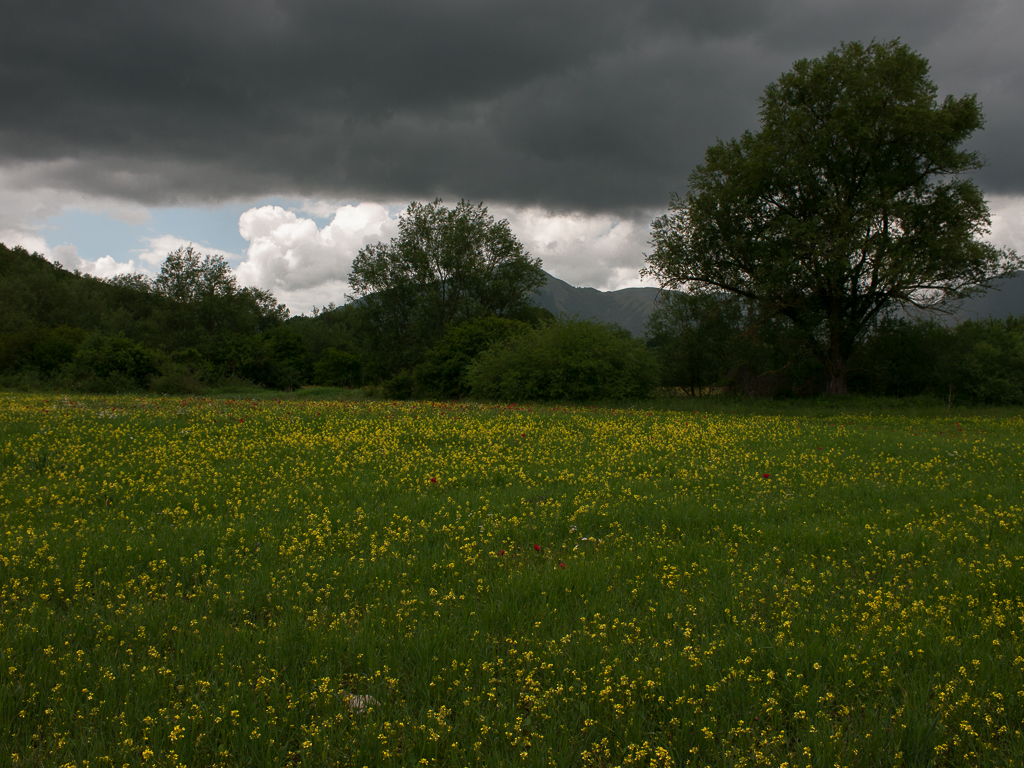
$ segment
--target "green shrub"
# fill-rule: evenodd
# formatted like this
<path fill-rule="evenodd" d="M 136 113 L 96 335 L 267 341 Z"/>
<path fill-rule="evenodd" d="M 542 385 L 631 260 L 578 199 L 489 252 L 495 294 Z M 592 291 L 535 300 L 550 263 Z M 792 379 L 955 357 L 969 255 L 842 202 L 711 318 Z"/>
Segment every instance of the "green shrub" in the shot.
<path fill-rule="evenodd" d="M 336 348 L 327 348 L 313 367 L 313 381 L 315 385 L 324 386 L 357 387 L 361 380 L 361 370 L 362 366 L 359 357 L 351 352 Z"/>
<path fill-rule="evenodd" d="M 470 388 L 465 376 L 467 370 L 480 353 L 494 345 L 516 335 L 530 331 L 530 325 L 520 321 L 489 316 L 476 319 L 450 329 L 439 344 L 428 353 L 426 360 L 414 369 L 414 387 L 416 395 L 451 398 L 469 395 Z"/>
<path fill-rule="evenodd" d="M 52 328 L 33 326 L 15 332 L 0 334 L 0 373 L 11 374 L 23 367 L 30 367 L 36 371 L 35 376 L 46 378 L 54 375 L 62 368 L 73 361 L 76 353 L 86 336 L 86 332 L 80 329 L 63 326 Z"/>
<path fill-rule="evenodd" d="M 381 393 L 386 399 L 397 400 L 408 400 L 413 396 L 414 386 L 414 377 L 411 369 L 406 369 L 396 374 L 381 385 Z"/>
<path fill-rule="evenodd" d="M 237 376 L 258 385 L 272 389 L 293 390 L 309 380 L 305 346 L 302 337 L 286 326 L 278 326 L 259 335 L 253 336 L 238 336 L 225 345 L 222 351 L 224 374 Z"/>
<path fill-rule="evenodd" d="M 953 331 L 934 320 L 911 320 L 904 318 L 886 317 L 877 322 L 851 361 L 849 380 L 851 391 L 904 398 L 930 392 L 943 397 L 942 386 L 937 377 L 937 367 L 944 349 L 950 346 Z"/>
<path fill-rule="evenodd" d="M 197 395 L 205 391 L 205 387 L 202 374 L 209 367 L 195 349 L 188 349 L 170 356 L 162 355 L 158 363 L 158 373 L 150 379 L 149 387 L 153 392 L 165 394 L 188 394 Z"/>
<path fill-rule="evenodd" d="M 108 393 L 148 388 L 151 377 L 158 372 L 154 353 L 145 347 L 122 336 L 104 336 L 96 334 L 86 339 L 76 353 L 72 366 L 76 387 L 83 391 Z"/>
<path fill-rule="evenodd" d="M 940 365 L 939 378 L 946 381 L 954 396 L 959 396 L 972 402 L 1005 405 L 1024 403 L 1024 318 L 1009 317 L 1005 319 L 989 319 L 981 321 L 966 321 L 959 324 L 952 333 L 952 342 L 945 348 Z"/>
<path fill-rule="evenodd" d="M 598 399 L 618 399 L 647 396 L 657 383 L 657 362 L 641 341 L 632 338 L 628 332 L 616 326 L 575 319 L 563 319 L 534 330 L 515 335 L 483 352 L 467 370 L 465 376 L 472 395 L 483 399 L 513 401 L 566 400 L 579 402 Z"/>
<path fill-rule="evenodd" d="M 701 394 L 709 389 L 724 385 L 738 361 L 738 341 L 743 331 L 743 306 L 738 298 L 722 294 L 666 293 L 659 300 L 647 323 L 647 333 L 652 351 L 659 360 L 662 386 L 683 388 L 692 396 Z"/>

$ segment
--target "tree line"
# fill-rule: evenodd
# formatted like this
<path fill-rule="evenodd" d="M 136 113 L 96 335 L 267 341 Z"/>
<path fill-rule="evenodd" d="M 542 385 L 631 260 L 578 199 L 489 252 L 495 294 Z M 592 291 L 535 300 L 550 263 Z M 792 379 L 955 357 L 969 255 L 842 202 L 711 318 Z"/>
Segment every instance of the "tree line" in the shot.
<path fill-rule="evenodd" d="M 765 396 L 860 392 L 902 396 L 929 393 L 981 402 L 1024 401 L 1024 338 L 1021 319 L 966 322 L 950 328 L 935 320 L 908 320 L 907 310 L 933 312 L 1024 267 L 1016 253 L 988 244 L 990 213 L 980 189 L 962 174 L 981 167 L 981 157 L 961 146 L 984 122 L 975 96 L 938 100 L 926 60 L 898 41 L 843 44 L 820 59 L 799 61 L 761 97 L 760 130 L 709 147 L 684 196 L 673 195 L 668 213 L 655 220 L 644 271 L 665 289 L 643 343 L 617 327 L 549 315 L 530 301 L 544 279 L 539 260 L 527 254 L 505 221 L 495 221 L 482 204 L 412 203 L 401 218 L 397 237 L 360 250 L 349 277 L 354 300 L 292 318 L 268 291 L 239 287 L 226 261 L 186 246 L 170 254 L 154 280 L 135 275 L 103 281 L 66 271 L 18 248 L 0 251 L 0 385 L 21 387 L 50 386 L 102 392 L 141 387 L 177 393 L 244 384 L 288 389 L 307 384 L 362 386 L 388 397 L 473 397 L 514 400 L 621 398 L 647 395 L 659 384 L 697 394 L 723 390 Z"/>
<path fill-rule="evenodd" d="M 691 396 L 725 393 L 758 397 L 810 397 L 827 390 L 828 370 L 802 341 L 802 330 L 783 316 L 766 317 L 755 306 L 729 293 L 666 293 L 649 320 L 647 344 L 658 360 L 661 384 Z M 847 380 L 850 393 L 901 398 L 926 396 L 960 404 L 1024 404 L 1024 316 L 948 322 L 947 316 L 914 317 L 891 313 L 874 319 L 847 363 Z"/>
<path fill-rule="evenodd" d="M 69 271 L 23 249 L 0 247 L 0 386 L 103 392 L 142 390 L 169 393 L 197 393 L 213 388 L 263 387 L 288 390 L 309 384 L 366 388 L 369 393 L 392 398 L 426 397 L 522 400 L 576 400 L 644 396 L 657 384 L 656 361 L 643 344 L 618 327 L 556 317 L 532 304 L 531 295 L 546 280 L 539 260 L 528 255 L 504 221 L 495 221 L 484 206 L 462 202 L 450 208 L 438 200 L 428 204 L 412 203 L 402 217 L 396 239 L 363 248 L 354 262 L 350 282 L 356 297 L 344 306 L 331 305 L 294 317 L 267 291 L 239 286 L 226 260 L 187 246 L 170 253 L 154 280 L 135 274 L 102 280 Z"/>
<path fill-rule="evenodd" d="M 416 322 L 408 306 L 400 329 L 387 325 L 386 295 L 369 291 L 374 301 L 355 301 L 293 317 L 268 292 L 238 287 L 224 261 L 185 247 L 169 255 L 158 277 L 150 283 L 135 275 L 104 280 L 69 272 L 37 255 L 0 245 L 0 387 L 93 392 L 146 391 L 183 394 L 256 385 L 273 389 L 290 389 L 310 384 L 362 388 L 383 397 L 478 398 L 509 401 L 643 398 L 661 386 L 689 396 L 729 393 L 761 397 L 800 397 L 820 394 L 827 382 L 826 369 L 801 341 L 801 331 L 784 317 L 763 314 L 756 304 L 724 292 L 696 294 L 665 291 L 651 316 L 645 341 L 636 340 L 620 328 L 574 318 L 557 318 L 525 301 L 502 315 L 481 306 L 438 327 L 424 294 L 416 306 L 425 314 Z M 1024 404 L 1024 317 L 944 324 L 940 319 L 886 315 L 875 320 L 848 365 L 849 389 L 862 394 L 901 397 L 928 395 L 961 403 Z"/>

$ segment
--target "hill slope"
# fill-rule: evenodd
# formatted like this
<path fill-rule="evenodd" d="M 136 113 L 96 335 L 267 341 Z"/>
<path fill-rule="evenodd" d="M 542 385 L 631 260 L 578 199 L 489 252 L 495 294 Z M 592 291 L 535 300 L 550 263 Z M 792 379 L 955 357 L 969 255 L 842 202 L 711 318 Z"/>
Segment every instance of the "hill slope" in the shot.
<path fill-rule="evenodd" d="M 577 288 L 545 272 L 547 280 L 534 299 L 536 305 L 548 310 L 557 316 L 561 314 L 616 324 L 630 331 L 634 337 L 643 337 L 646 322 L 654 308 L 655 301 L 661 291 L 655 287 L 626 288 L 615 291 L 602 291 L 592 288 Z M 1024 315 L 1024 274 L 995 282 L 993 290 L 964 301 L 951 318 L 957 322 L 970 319 L 979 320 Z"/>
<path fill-rule="evenodd" d="M 575 287 L 545 272 L 547 283 L 540 290 L 534 300 L 535 304 L 550 311 L 555 315 L 565 314 L 569 316 L 578 315 L 582 319 L 592 319 L 602 322 L 615 323 L 630 331 L 634 337 L 643 337 L 645 324 L 653 309 L 655 300 L 661 291 L 655 287 L 642 287 L 621 289 L 616 291 L 602 291 L 592 288 L 581 288 Z"/>

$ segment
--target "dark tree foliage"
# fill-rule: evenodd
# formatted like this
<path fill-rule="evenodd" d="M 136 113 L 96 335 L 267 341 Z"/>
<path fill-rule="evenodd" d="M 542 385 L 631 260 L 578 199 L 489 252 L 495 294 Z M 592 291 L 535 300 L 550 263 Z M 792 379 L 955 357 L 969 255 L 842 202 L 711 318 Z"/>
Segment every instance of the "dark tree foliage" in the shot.
<path fill-rule="evenodd" d="M 51 376 L 73 360 L 77 351 L 87 334 L 83 329 L 64 326 L 53 328 L 42 326 L 29 326 L 17 331 L 0 334 L 0 370 L 9 371 L 24 367 L 31 367 L 43 378 Z"/>
<path fill-rule="evenodd" d="M 898 397 L 933 396 L 951 404 L 1024 404 L 1024 317 L 1010 317 L 1000 319 L 968 320 L 955 325 L 947 325 L 931 320 L 885 317 L 873 326 L 851 364 L 851 376 L 859 389 L 870 394 Z"/>
<path fill-rule="evenodd" d="M 174 306 L 174 331 L 170 342 L 175 348 L 196 347 L 209 347 L 211 341 L 223 335 L 259 333 L 271 329 L 288 318 L 287 309 L 276 301 L 269 291 L 253 288 L 240 288 L 230 267 L 223 257 L 215 255 L 204 255 L 190 245 L 178 249 L 168 255 L 152 285 L 153 292 L 170 299 Z"/>
<path fill-rule="evenodd" d="M 362 366 L 360 358 L 354 353 L 334 347 L 325 350 L 314 365 L 313 383 L 322 386 L 355 387 L 360 385 L 362 378 Z"/>
<path fill-rule="evenodd" d="M 657 362 L 644 344 L 619 327 L 575 319 L 563 319 L 517 335 L 482 352 L 466 371 L 465 378 L 474 397 L 491 400 L 522 401 L 564 400 L 581 402 L 590 400 L 635 398 L 647 396 L 657 383 Z"/>
<path fill-rule="evenodd" d="M 744 328 L 744 314 L 742 302 L 733 295 L 724 293 L 690 294 L 679 292 L 663 292 L 647 323 L 649 345 L 660 363 L 662 385 L 669 387 L 682 387 L 692 396 L 700 396 L 726 385 L 729 375 L 738 363 L 738 342 Z"/>
<path fill-rule="evenodd" d="M 480 354 L 494 345 L 500 343 L 513 336 L 530 331 L 531 327 L 525 322 L 492 316 L 487 316 L 450 328 L 438 345 L 431 349 L 422 363 L 413 370 L 413 392 L 418 396 L 450 398 L 464 397 L 470 393 L 470 387 L 466 378 L 467 370 Z"/>
<path fill-rule="evenodd" d="M 539 260 L 528 256 L 505 220 L 496 222 L 482 204 L 474 206 L 464 200 L 449 210 L 439 199 L 429 204 L 412 203 L 399 221 L 399 235 L 389 242 L 364 247 L 355 259 L 349 281 L 363 308 L 367 334 L 380 375 L 385 377 L 422 360 L 428 350 L 442 338 L 449 327 L 485 315 L 514 318 L 531 311 L 530 295 L 545 283 Z"/>
<path fill-rule="evenodd" d="M 307 357 L 313 371 L 313 383 L 320 385 L 352 387 L 359 386 L 363 381 L 366 362 L 364 358 L 363 339 L 359 331 L 361 307 L 357 304 L 338 306 L 332 304 L 322 308 L 314 308 L 311 316 L 291 317 L 286 326 L 301 337 L 305 346 Z"/>
<path fill-rule="evenodd" d="M 798 332 L 785 317 L 763 315 L 757 306 L 726 292 L 693 294 L 678 292 L 666 292 L 648 321 L 648 344 L 659 361 L 662 386 L 683 388 L 690 396 L 726 392 L 762 397 L 807 395 L 821 384 L 822 372 L 819 364 L 804 351 Z"/>
<path fill-rule="evenodd" d="M 1024 403 L 1024 316 L 961 322 L 952 335 L 952 343 L 945 347 L 941 356 L 936 381 L 946 383 L 950 396 L 971 403 L 991 403 L 1005 405 Z M 947 394 L 941 390 L 937 393 L 941 396 Z"/>
<path fill-rule="evenodd" d="M 877 321 L 868 332 L 864 342 L 851 360 L 850 375 L 852 385 L 860 392 L 897 397 L 915 396 L 925 393 L 938 394 L 941 387 L 948 385 L 948 377 L 939 377 L 943 359 L 953 342 L 954 331 L 933 319 L 915 321 L 905 317 L 885 316 Z"/>
<path fill-rule="evenodd" d="M 87 391 L 113 393 L 147 388 L 151 378 L 158 370 L 153 351 L 122 336 L 110 336 L 92 333 L 78 350 L 73 363 L 77 388 Z"/>
<path fill-rule="evenodd" d="M 731 292 L 758 306 L 763 314 L 785 316 L 800 333 L 805 346 L 827 370 L 827 393 L 844 393 L 850 359 L 877 316 L 893 306 L 935 307 L 940 301 L 961 297 L 1017 267 L 1016 253 L 1000 251 L 983 241 L 991 219 L 981 190 L 961 174 L 981 167 L 979 156 L 960 147 L 983 123 L 976 97 L 936 99 L 937 88 L 928 76 L 928 61 L 898 41 L 844 44 L 820 59 L 802 60 L 767 89 L 760 101 L 760 131 L 709 147 L 704 163 L 692 172 L 686 197 L 673 196 L 669 213 L 653 222 L 652 250 L 644 271 L 668 288 Z"/>
<path fill-rule="evenodd" d="M 212 298 L 223 298 L 231 296 L 238 291 L 237 282 L 226 260 L 218 255 L 203 255 L 191 245 L 180 247 L 168 255 L 161 267 L 160 273 L 154 280 L 152 286 L 154 291 L 179 303 L 195 305 Z"/>
<path fill-rule="evenodd" d="M 68 271 L 37 254 L 31 254 L 21 247 L 8 248 L 0 244 L 0 334 L 34 327 L 65 327 L 91 330 L 106 326 L 116 327 L 128 334 L 145 334 L 154 317 L 159 315 L 163 308 L 161 302 L 123 285 L 110 284 L 101 280 Z M 124 318 L 129 318 L 129 328 L 124 325 Z"/>
<path fill-rule="evenodd" d="M 300 379 L 308 369 L 305 360 L 298 366 L 279 344 L 247 343 L 280 326 L 288 311 L 267 291 L 239 287 L 225 262 L 218 257 L 205 257 L 193 248 L 183 248 L 169 255 L 159 277 L 151 283 L 138 275 L 101 280 L 69 271 L 21 248 L 0 247 L 0 380 L 12 387 L 52 386 L 109 391 L 152 386 L 161 391 L 193 391 L 242 369 L 285 371 L 285 375 L 264 373 L 263 379 L 294 384 L 297 377 L 286 371 L 298 370 Z M 251 349 L 256 358 L 248 362 L 236 355 L 238 349 Z"/>

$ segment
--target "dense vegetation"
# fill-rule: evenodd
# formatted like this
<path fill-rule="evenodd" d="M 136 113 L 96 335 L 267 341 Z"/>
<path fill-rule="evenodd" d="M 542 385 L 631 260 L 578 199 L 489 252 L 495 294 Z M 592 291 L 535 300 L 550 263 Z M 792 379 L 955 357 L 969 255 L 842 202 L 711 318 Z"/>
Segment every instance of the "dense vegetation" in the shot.
<path fill-rule="evenodd" d="M 374 323 L 375 308 L 359 301 L 293 317 L 268 292 L 238 287 L 226 263 L 185 248 L 170 255 L 156 281 L 125 277 L 106 281 L 67 271 L 37 255 L 0 246 L 0 386 L 24 390 L 42 389 L 87 392 L 143 391 L 189 393 L 256 386 L 284 390 L 311 384 L 359 388 L 394 399 L 414 397 L 506 399 L 511 401 L 609 399 L 646 396 L 656 384 L 692 395 L 727 392 L 766 397 L 816 396 L 824 388 L 825 369 L 800 343 L 798 331 L 782 317 L 765 317 L 739 299 L 723 294 L 692 295 L 666 292 L 649 321 L 646 346 L 613 327 L 569 318 L 556 319 L 535 307 L 518 307 L 512 318 L 481 312 L 450 324 L 445 333 L 427 344 L 422 337 L 384 334 Z M 850 387 L 860 394 L 906 397 L 925 394 L 959 403 L 1024 403 L 1024 320 L 1012 317 L 950 324 L 888 315 L 876 321 L 849 366 Z M 390 365 L 397 357 L 406 361 L 396 369 Z"/>
<path fill-rule="evenodd" d="M 817 395 L 825 388 L 825 367 L 802 345 L 800 330 L 782 316 L 766 317 L 734 295 L 666 293 L 649 320 L 649 345 L 659 360 L 663 386 L 677 387 L 692 395 L 724 391 L 764 397 Z M 849 364 L 850 389 L 861 394 L 898 397 L 927 395 L 958 403 L 1024 404 L 1024 316 L 965 321 L 954 324 L 942 315 L 917 320 L 891 313 L 874 321 Z"/>

